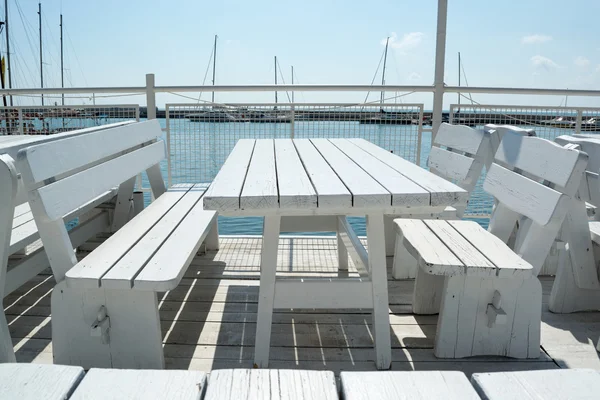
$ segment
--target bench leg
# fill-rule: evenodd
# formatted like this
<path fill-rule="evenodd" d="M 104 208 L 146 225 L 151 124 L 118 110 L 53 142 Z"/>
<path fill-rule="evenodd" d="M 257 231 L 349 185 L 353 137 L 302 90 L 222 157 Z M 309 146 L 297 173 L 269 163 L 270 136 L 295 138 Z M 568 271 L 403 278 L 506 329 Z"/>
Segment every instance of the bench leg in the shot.
<path fill-rule="evenodd" d="M 129 290 L 80 289 L 67 288 L 64 281 L 56 285 L 52 293 L 52 329 L 54 364 L 78 365 L 87 369 L 92 367 L 101 368 L 164 369 L 164 359 L 156 293 L 152 292 Z M 92 335 L 92 325 L 98 321 L 99 311 L 104 305 L 109 324 L 105 337 Z"/>
<path fill-rule="evenodd" d="M 433 275 L 428 274 L 420 268 L 417 270 L 415 284 L 413 295 L 413 313 L 422 315 L 435 314 L 439 313 L 442 300 L 445 276 Z"/>
<path fill-rule="evenodd" d="M 348 252 L 342 239 L 338 232 L 336 235 L 337 237 L 337 242 L 338 264 L 338 269 L 340 270 L 344 270 L 344 271 L 348 270 Z"/>
<path fill-rule="evenodd" d="M 207 251 L 215 251 L 219 250 L 219 240 L 218 221 L 218 217 L 213 224 L 204 242 Z"/>
<path fill-rule="evenodd" d="M 393 260 L 393 270 L 392 274 L 394 279 L 412 279 L 416 278 L 417 272 L 417 262 L 413 256 L 407 251 L 403 243 L 403 238 L 400 232 L 396 234 L 394 259 Z"/>
<path fill-rule="evenodd" d="M 534 277 L 526 279 L 514 278 L 488 278 L 457 276 L 446 277 L 444 291 L 436 335 L 434 353 L 438 358 L 460 358 L 481 355 L 494 355 L 518 358 L 538 358 L 540 353 L 540 334 L 542 293 L 540 281 Z M 493 306 L 496 291 L 499 295 L 498 312 Z"/>
<path fill-rule="evenodd" d="M 13 363 L 17 362 L 16 359 L 12 343 L 11 337 L 6 318 L 3 308 L 0 312 L 0 363 Z"/>
<path fill-rule="evenodd" d="M 276 279 L 277 255 L 280 230 L 280 216 L 265 216 L 264 221 L 261 257 L 260 278 L 260 283 L 257 320 L 256 328 L 254 368 L 267 368 L 269 359 L 270 341 Z"/>
<path fill-rule="evenodd" d="M 554 313 L 569 313 L 583 311 L 600 310 L 600 291 L 591 289 L 583 289 L 577 286 L 575 279 L 573 268 L 573 264 L 569 258 L 569 250 L 563 250 L 559 261 L 560 267 L 557 272 L 552 288 L 549 301 L 549 310 Z M 597 245 L 593 245 L 595 253 L 597 250 Z"/>
<path fill-rule="evenodd" d="M 369 273 L 372 285 L 373 309 L 373 325 L 376 355 L 376 365 L 379 370 L 386 370 L 391 368 L 391 344 L 389 311 L 387 272 L 385 252 L 385 242 L 382 236 L 384 232 L 384 219 L 383 215 L 367 215 L 367 231 L 368 253 Z"/>

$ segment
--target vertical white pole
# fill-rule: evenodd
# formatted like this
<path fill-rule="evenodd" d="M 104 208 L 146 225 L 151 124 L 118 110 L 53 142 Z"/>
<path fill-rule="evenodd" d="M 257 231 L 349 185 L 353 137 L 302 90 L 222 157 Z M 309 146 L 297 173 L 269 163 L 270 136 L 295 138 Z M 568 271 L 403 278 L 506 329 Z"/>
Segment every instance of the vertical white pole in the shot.
<path fill-rule="evenodd" d="M 146 89 L 147 111 L 147 118 L 148 120 L 152 119 L 156 119 L 156 102 L 154 89 L 155 85 L 155 74 L 146 74 Z"/>
<path fill-rule="evenodd" d="M 436 39 L 436 53 L 435 66 L 434 89 L 433 113 L 432 120 L 432 143 L 442 122 L 444 87 L 444 77 L 445 57 L 447 10 L 447 0 L 438 0 L 437 32 Z"/>
<path fill-rule="evenodd" d="M 582 119 L 582 111 L 580 108 L 577 112 L 576 121 L 575 134 L 577 134 L 581 133 Z"/>

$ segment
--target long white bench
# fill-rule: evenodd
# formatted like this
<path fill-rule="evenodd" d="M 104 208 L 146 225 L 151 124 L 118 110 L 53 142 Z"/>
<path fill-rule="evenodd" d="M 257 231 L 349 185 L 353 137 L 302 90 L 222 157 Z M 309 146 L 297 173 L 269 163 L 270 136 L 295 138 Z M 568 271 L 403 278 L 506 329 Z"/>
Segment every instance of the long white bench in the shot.
<path fill-rule="evenodd" d="M 200 185 L 186 185 L 175 187 L 166 192 L 158 163 L 165 158 L 165 143 L 156 139 L 162 134 L 158 121 L 148 121 L 126 126 L 128 130 L 124 135 L 123 128 L 106 130 L 50 143 L 37 145 L 21 150 L 18 155 L 18 168 L 22 173 L 32 212 L 57 282 L 52 294 L 52 322 L 54 363 L 92 367 L 147 368 L 164 369 L 161 333 L 156 293 L 174 289 L 179 283 L 191 261 L 206 238 L 206 248 L 218 249 L 218 233 L 215 212 L 203 210 L 201 198 L 207 187 Z M 113 187 L 119 186 L 115 218 L 128 212 L 136 176 L 143 171 L 147 173 L 156 200 L 79 263 L 76 259 L 63 217 Z"/>
<path fill-rule="evenodd" d="M 84 376 L 84 371 L 82 367 L 57 365 L 29 364 L 4 363 L 0 365 L 0 399 L 7 400 L 62 400 L 69 399 L 71 395 Z"/>
<path fill-rule="evenodd" d="M 488 232 L 472 221 L 413 220 L 405 219 L 394 220 L 398 229 L 395 264 L 400 263 L 410 255 L 416 259 L 419 265 L 413 296 L 413 312 L 420 314 L 439 314 L 434 351 L 439 358 L 459 358 L 478 355 L 500 355 L 518 358 L 538 358 L 539 354 L 542 292 L 537 276 L 561 227 L 571 203 L 571 198 L 564 193 L 571 193 L 581 180 L 588 158 L 587 154 L 574 149 L 565 148 L 544 139 L 506 134 L 503 139 L 484 183 L 484 189 L 495 197 L 497 203 L 492 215 Z M 506 244 L 520 222 L 513 252 Z"/>

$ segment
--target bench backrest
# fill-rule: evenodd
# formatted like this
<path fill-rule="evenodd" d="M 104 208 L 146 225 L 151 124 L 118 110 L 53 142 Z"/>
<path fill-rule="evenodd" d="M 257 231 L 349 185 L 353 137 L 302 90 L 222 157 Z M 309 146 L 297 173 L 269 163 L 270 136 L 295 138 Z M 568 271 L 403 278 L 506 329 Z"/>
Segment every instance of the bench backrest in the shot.
<path fill-rule="evenodd" d="M 434 140 L 428 160 L 428 165 L 431 172 L 456 184 L 471 194 L 481 174 L 486 161 L 486 156 L 489 156 L 489 136 L 486 132 L 461 125 L 453 125 L 446 123 L 442 123 Z M 457 210 L 457 214 L 460 218 L 464 212 L 465 206 Z"/>
<path fill-rule="evenodd" d="M 496 153 L 499 147 L 501 141 L 505 134 L 509 133 L 529 137 L 536 136 L 535 130 L 531 129 L 525 129 L 510 125 L 506 125 L 486 124 L 483 129 L 490 134 L 490 152 L 489 157 L 485 157 L 490 161 L 486 165 L 486 169 L 489 170 L 494 159 Z"/>
<path fill-rule="evenodd" d="M 162 132 L 158 121 L 152 120 L 93 132 L 56 141 L 34 145 L 19 151 L 17 158 L 17 168 L 21 172 L 31 209 L 57 282 L 62 280 L 66 271 L 76 263 L 69 237 L 64 224 L 63 218 L 110 190 L 134 179 L 140 172 L 147 171 L 155 198 L 164 192 L 164 180 L 155 176 L 160 174 L 158 163 L 166 157 L 165 143 L 158 139 Z"/>
<path fill-rule="evenodd" d="M 528 137 L 509 133 L 504 136 L 496 154 L 494 162 L 487 174 L 484 184 L 484 190 L 494 196 L 497 203 L 492 214 L 489 230 L 505 242 L 509 240 L 518 220 L 520 224 L 514 250 L 533 266 L 535 274 L 539 272 L 565 217 L 570 199 L 577 189 L 588 161 L 588 157 L 586 153 L 570 148 L 566 148 L 547 140 L 535 137 Z"/>

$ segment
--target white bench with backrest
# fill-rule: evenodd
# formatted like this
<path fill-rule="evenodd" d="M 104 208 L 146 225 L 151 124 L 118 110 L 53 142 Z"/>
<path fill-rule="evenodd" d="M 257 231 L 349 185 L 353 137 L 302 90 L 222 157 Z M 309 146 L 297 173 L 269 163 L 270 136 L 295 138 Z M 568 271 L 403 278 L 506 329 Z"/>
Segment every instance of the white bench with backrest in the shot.
<path fill-rule="evenodd" d="M 508 132 L 524 136 L 535 136 L 535 131 L 504 125 L 486 125 L 484 130 L 476 129 L 463 125 L 453 125 L 446 123 L 442 123 L 434 140 L 428 160 L 428 165 L 431 172 L 458 185 L 471 195 L 482 173 L 484 166 L 488 171 L 493 161 L 494 155 L 504 134 Z M 413 259 L 409 258 L 400 263 L 396 263 L 393 272 L 394 279 L 412 279 L 416 277 L 417 266 Z M 461 219 L 467 206 L 458 208 L 448 207 L 440 215 L 422 216 L 408 216 L 414 218 L 422 218 Z M 386 247 L 394 246 L 395 241 L 395 232 L 389 228 L 386 234 Z M 387 251 L 387 255 L 394 255 L 396 251 Z"/>
<path fill-rule="evenodd" d="M 202 185 L 182 185 L 166 191 L 159 164 L 165 157 L 165 142 L 156 139 L 162 134 L 159 123 L 155 120 L 129 125 L 136 128 L 125 135 L 117 128 L 26 148 L 19 152 L 17 165 L 22 174 L 30 205 L 57 284 L 52 293 L 52 329 L 54 362 L 85 367 L 164 368 L 164 360 L 156 293 L 175 289 L 205 238 L 208 249 L 218 249 L 218 235 L 215 212 L 203 211 L 201 198 L 206 188 Z M 136 176 L 143 171 L 147 173 L 156 200 L 149 206 L 78 263 L 63 217 L 113 187 L 118 185 L 116 219 L 121 211 L 119 204 L 131 198 Z"/>
<path fill-rule="evenodd" d="M 549 309 L 556 313 L 567 313 L 581 311 L 600 310 L 600 283 L 598 277 L 598 266 L 600 262 L 600 216 L 595 212 L 589 213 L 590 208 L 595 211 L 600 205 L 600 139 L 579 135 L 570 136 L 564 135 L 554 139 L 557 143 L 584 151 L 589 155 L 589 162 L 583 178 L 578 186 L 572 191 L 577 194 L 572 198 L 569 212 L 561 230 L 560 241 L 569 245 L 560 254 L 564 256 L 559 261 L 556 276 L 549 299 Z"/>
<path fill-rule="evenodd" d="M 2 189 L 0 203 L 4 205 L 0 211 L 0 299 L 7 296 L 50 266 L 47 256 L 39 240 L 39 232 L 28 202 L 20 174 L 15 165 L 15 160 L 19 150 L 37 143 L 47 143 L 109 129 L 120 129 L 125 134 L 132 129 L 131 125 L 135 121 L 126 121 L 107 125 L 89 128 L 43 137 L 13 137 L 9 147 L 5 141 L 0 154 L 0 185 Z M 116 188 L 112 188 L 62 218 L 66 221 L 79 217 L 80 223 L 69 232 L 73 246 L 77 247 L 98 233 L 116 229 L 125 222 L 125 214 L 121 212 L 120 218 L 114 219 L 112 207 L 95 208 L 103 203 L 113 200 L 117 192 Z M 16 361 L 11 340 L 4 322 L 4 313 L 2 309 L 0 319 L 0 362 Z M 120 206 L 130 207 L 128 203 Z"/>
<path fill-rule="evenodd" d="M 538 358 L 539 354 L 542 292 L 537 276 L 558 233 L 569 208 L 571 197 L 566 194 L 579 184 L 587 163 L 587 154 L 574 149 L 565 148 L 544 139 L 507 134 L 502 141 L 484 183 L 484 190 L 494 196 L 496 202 L 488 232 L 472 221 L 417 220 L 395 219 L 398 231 L 396 248 L 398 260 L 406 259 L 409 254 L 417 260 L 419 266 L 413 296 L 413 311 L 418 314 L 434 314 L 439 312 L 434 352 L 439 358 L 459 358 L 478 355 L 499 355 L 520 358 Z M 513 252 L 506 244 L 520 220 L 521 225 L 518 229 Z"/>

